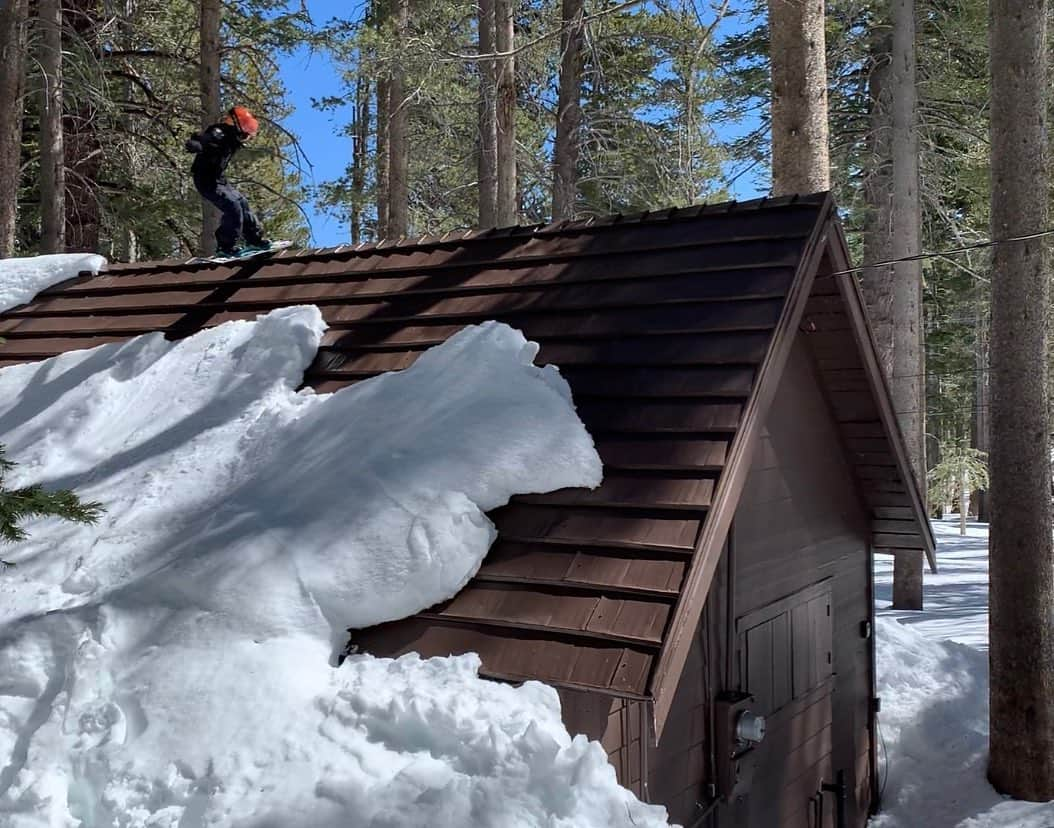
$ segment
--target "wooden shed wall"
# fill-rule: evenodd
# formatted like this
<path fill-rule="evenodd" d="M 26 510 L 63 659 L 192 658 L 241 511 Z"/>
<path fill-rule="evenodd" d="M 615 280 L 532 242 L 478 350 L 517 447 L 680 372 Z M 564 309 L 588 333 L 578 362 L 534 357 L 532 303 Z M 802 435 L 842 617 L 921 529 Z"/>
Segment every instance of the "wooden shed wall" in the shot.
<path fill-rule="evenodd" d="M 870 526 L 837 436 L 837 429 L 810 356 L 800 336 L 795 343 L 765 427 L 759 440 L 734 524 L 735 616 L 740 618 L 826 580 L 831 592 L 832 679 L 770 717 L 767 739 L 761 744 L 750 796 L 719 823 L 754 828 L 816 828 L 810 800 L 822 781 L 831 782 L 836 771 L 844 769 L 849 789 L 849 826 L 864 826 L 870 797 L 869 774 L 872 639 L 862 637 L 860 625 L 871 617 L 870 563 L 868 545 Z M 833 796 L 826 796 L 823 828 L 834 828 Z M 740 651 L 735 670 L 738 689 L 757 690 L 743 686 L 744 654 Z"/>
<path fill-rule="evenodd" d="M 650 744 L 646 760 L 648 785 L 645 791 L 648 801 L 666 806 L 671 824 L 690 825 L 695 822 L 710 797 L 706 784 L 713 782 L 713 735 L 710 724 L 714 696 L 722 689 L 721 672 L 723 616 L 715 612 L 722 604 L 721 599 L 726 586 L 723 568 L 718 571 L 699 625 L 691 644 L 681 677 L 658 745 Z"/>

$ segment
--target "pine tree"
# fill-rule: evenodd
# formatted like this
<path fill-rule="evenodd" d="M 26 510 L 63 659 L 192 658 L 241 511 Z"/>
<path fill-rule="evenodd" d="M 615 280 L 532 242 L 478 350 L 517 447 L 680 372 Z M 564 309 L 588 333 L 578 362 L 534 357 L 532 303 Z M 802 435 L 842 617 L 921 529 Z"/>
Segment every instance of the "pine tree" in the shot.
<path fill-rule="evenodd" d="M 405 70 L 406 86 L 413 94 L 409 115 L 409 224 L 411 235 L 500 223 L 494 214 L 497 185 L 495 163 L 505 171 L 507 221 L 546 222 L 552 216 L 556 134 L 559 117 L 563 16 L 559 0 L 514 4 L 516 40 L 514 77 L 515 147 L 504 146 L 506 162 L 515 154 L 515 181 L 497 161 L 494 76 L 507 61 L 496 59 L 497 45 L 488 28 L 490 4 L 475 8 L 439 0 L 414 0 L 405 48 L 398 50 L 396 26 L 379 23 L 374 14 L 339 21 L 324 34 L 348 82 L 343 97 L 318 102 L 325 109 L 355 102 L 359 77 L 376 78 L 381 86 L 394 60 Z M 625 8 L 623 4 L 602 0 L 583 10 L 580 21 L 585 36 L 581 51 L 580 126 L 575 130 L 578 160 L 574 166 L 576 215 L 663 208 L 720 196 L 721 157 L 705 111 L 715 96 L 708 32 L 690 8 Z M 370 112 L 356 114 L 357 124 L 370 124 L 370 139 L 356 143 L 367 148 L 369 161 L 352 163 L 344 176 L 321 187 L 322 203 L 346 220 L 354 218 L 360 238 L 376 237 L 386 206 L 387 96 L 379 92 Z M 366 169 L 368 180 L 358 185 L 355 170 Z"/>
<path fill-rule="evenodd" d="M 1054 636 L 1051 629 L 1054 601 L 1051 484 L 1047 374 L 1049 356 L 1047 331 L 1051 292 L 1046 238 L 997 245 L 993 250 L 991 361 L 991 504 L 989 604 L 990 644 L 990 749 L 988 779 L 997 790 L 1019 799 L 1042 801 L 1054 800 Z M 1047 229 L 1049 209 L 1047 162 L 1048 53 L 1046 0 L 990 0 L 992 238 L 1012 238 Z"/>
<path fill-rule="evenodd" d="M 82 502 L 74 492 L 67 490 L 46 491 L 40 484 L 16 489 L 6 489 L 5 477 L 16 465 L 4 456 L 4 447 L 0 445 L 0 542 L 17 542 L 25 539 L 27 534 L 20 524 L 25 520 L 34 517 L 56 517 L 71 521 L 88 524 L 96 523 L 104 510 L 99 502 Z M 12 566 L 10 562 L 0 561 L 0 567 Z"/>

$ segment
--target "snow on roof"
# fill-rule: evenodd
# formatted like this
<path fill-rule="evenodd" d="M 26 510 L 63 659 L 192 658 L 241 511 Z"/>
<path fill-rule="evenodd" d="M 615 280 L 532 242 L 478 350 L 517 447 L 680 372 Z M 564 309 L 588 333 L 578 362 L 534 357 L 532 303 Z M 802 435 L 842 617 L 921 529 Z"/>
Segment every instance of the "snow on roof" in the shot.
<path fill-rule="evenodd" d="M 74 278 L 84 272 L 98 274 L 106 265 L 106 260 L 101 256 L 94 254 L 56 254 L 27 258 L 13 258 L 0 260 L 0 313 L 29 301 L 46 288 Z"/>
<path fill-rule="evenodd" d="M 533 681 L 516 688 L 479 679 L 479 657 L 377 659 L 363 654 L 331 667 L 345 626 L 402 617 L 453 595 L 476 570 L 496 533 L 485 513 L 517 493 L 600 483 L 600 461 L 557 370 L 532 364 L 538 347 L 504 324 L 473 325 L 420 357 L 413 366 L 329 395 L 296 390 L 326 328 L 317 307 L 292 307 L 209 329 L 175 343 L 153 334 L 0 370 L 0 439 L 18 465 L 9 483 L 70 487 L 107 508 L 97 527 L 43 519 L 28 523 L 29 540 L 3 548 L 15 567 L 0 576 L 0 757 L 0 811 L 23 823 L 160 826 L 199 824 L 593 826 L 666 825 L 664 808 L 642 804 L 621 787 L 601 745 L 566 733 L 555 691 Z"/>

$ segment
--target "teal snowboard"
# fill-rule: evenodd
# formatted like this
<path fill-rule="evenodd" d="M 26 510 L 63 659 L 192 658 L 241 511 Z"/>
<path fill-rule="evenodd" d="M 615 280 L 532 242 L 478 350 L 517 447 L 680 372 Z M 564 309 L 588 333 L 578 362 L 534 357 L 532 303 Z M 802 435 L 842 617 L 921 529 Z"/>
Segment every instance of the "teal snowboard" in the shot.
<path fill-rule="evenodd" d="M 265 248 L 257 247 L 245 247 L 235 256 L 196 257 L 188 260 L 187 264 L 208 263 L 226 263 L 250 258 L 271 253 L 283 249 L 289 248 L 293 242 L 286 240 L 273 241 L 270 246 Z"/>

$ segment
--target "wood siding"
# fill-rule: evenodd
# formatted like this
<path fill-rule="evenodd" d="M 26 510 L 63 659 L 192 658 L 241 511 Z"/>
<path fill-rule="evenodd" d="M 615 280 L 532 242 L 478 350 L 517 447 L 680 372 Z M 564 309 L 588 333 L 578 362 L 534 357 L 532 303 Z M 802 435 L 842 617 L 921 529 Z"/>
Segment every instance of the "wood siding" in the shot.
<path fill-rule="evenodd" d="M 871 693 L 870 640 L 861 637 L 861 624 L 870 618 L 868 551 L 870 524 L 845 457 L 836 438 L 837 429 L 809 353 L 800 338 L 794 346 L 769 417 L 754 454 L 751 470 L 736 516 L 734 546 L 736 578 L 735 613 L 744 628 L 798 642 L 801 635 L 815 642 L 832 641 L 832 662 L 828 667 L 822 647 L 801 657 L 784 654 L 787 669 L 780 678 L 778 648 L 770 650 L 778 659 L 768 670 L 746 651 L 736 660 L 737 688 L 759 694 L 759 703 L 772 709 L 767 737 L 760 747 L 749 800 L 729 809 L 733 825 L 752 828 L 814 828 L 813 798 L 822 782 L 832 782 L 836 772 L 844 769 L 849 786 L 849 826 L 865 825 L 869 799 L 868 758 L 870 748 L 869 715 Z M 824 828 L 834 828 L 833 795 L 824 797 Z M 746 687 L 746 673 L 758 673 L 757 687 Z M 829 619 L 822 598 L 828 588 L 831 600 Z M 808 691 L 791 699 L 795 684 Z M 785 607 L 775 603 L 797 594 L 801 600 L 790 599 Z M 769 625 L 756 623 L 769 615 Z"/>

